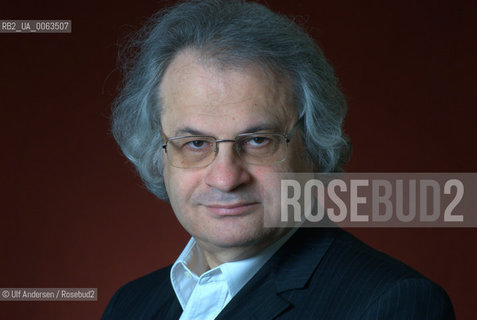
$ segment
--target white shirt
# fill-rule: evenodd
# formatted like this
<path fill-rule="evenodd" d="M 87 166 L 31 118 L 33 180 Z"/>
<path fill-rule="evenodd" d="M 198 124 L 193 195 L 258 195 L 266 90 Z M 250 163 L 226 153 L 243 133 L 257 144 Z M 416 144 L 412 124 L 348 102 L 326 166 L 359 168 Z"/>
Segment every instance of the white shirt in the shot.
<path fill-rule="evenodd" d="M 173 288 L 183 310 L 180 320 L 212 320 L 221 312 L 226 305 L 269 259 L 291 236 L 296 230 L 296 228 L 292 229 L 279 240 L 267 248 L 257 255 L 244 260 L 225 263 L 210 270 L 209 271 L 205 259 L 194 238 L 191 238 L 189 242 L 181 254 L 172 267 L 170 276 Z"/>

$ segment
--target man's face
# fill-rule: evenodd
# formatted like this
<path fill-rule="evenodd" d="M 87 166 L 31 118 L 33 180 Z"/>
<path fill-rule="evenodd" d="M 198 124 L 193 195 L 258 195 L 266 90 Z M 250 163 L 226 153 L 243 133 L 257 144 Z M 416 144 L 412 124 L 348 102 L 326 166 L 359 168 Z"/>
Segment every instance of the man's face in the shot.
<path fill-rule="evenodd" d="M 191 169 L 177 168 L 170 165 L 165 155 L 164 176 L 166 188 L 173 209 L 178 219 L 185 229 L 194 237 L 202 249 L 211 252 L 231 248 L 244 248 L 243 255 L 251 255 L 274 241 L 282 234 L 283 230 L 264 227 L 264 215 L 269 214 L 276 217 L 280 216 L 280 172 L 311 171 L 305 160 L 305 151 L 300 134 L 296 134 L 289 144 L 285 161 L 271 165 L 253 165 L 244 163 L 237 155 L 231 143 L 227 142 L 218 144 L 219 150 L 214 161 L 208 167 Z M 167 138 L 197 134 L 211 136 L 220 139 L 233 139 L 239 134 L 252 131 L 285 133 L 291 130 L 297 119 L 296 112 L 292 102 L 288 83 L 267 75 L 258 68 L 250 67 L 242 69 L 219 69 L 209 64 L 200 63 L 192 52 L 184 52 L 175 57 L 165 74 L 161 83 L 160 94 L 164 107 L 161 114 L 163 133 Z"/>

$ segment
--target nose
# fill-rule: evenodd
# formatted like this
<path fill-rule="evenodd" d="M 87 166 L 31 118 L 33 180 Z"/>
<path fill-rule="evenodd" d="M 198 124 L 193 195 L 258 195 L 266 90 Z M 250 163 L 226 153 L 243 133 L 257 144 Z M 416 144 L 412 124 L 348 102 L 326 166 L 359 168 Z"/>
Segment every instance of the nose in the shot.
<path fill-rule="evenodd" d="M 209 186 L 217 189 L 223 192 L 230 192 L 251 181 L 251 176 L 247 169 L 246 165 L 244 164 L 235 151 L 233 147 L 234 143 L 219 143 L 217 153 L 215 160 L 207 167 L 207 172 L 205 176 L 205 183 Z"/>

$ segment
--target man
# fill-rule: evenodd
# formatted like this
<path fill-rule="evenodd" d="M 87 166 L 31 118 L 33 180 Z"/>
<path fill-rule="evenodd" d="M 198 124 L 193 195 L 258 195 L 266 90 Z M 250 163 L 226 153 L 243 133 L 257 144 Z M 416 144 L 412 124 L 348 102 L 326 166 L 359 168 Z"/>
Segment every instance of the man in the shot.
<path fill-rule="evenodd" d="M 123 286 L 111 300 L 102 319 L 452 319 L 454 315 L 449 299 L 442 289 L 408 267 L 368 247 L 338 228 L 306 228 L 265 227 L 265 220 L 278 221 L 280 214 L 280 175 L 287 172 L 338 172 L 347 159 L 348 144 L 341 127 L 346 110 L 346 102 L 338 87 L 333 71 L 312 39 L 294 23 L 258 4 L 239 1 L 186 1 L 156 15 L 145 28 L 139 43 L 140 47 L 126 66 L 124 87 L 116 102 L 113 117 L 113 132 L 124 153 L 135 165 L 149 189 L 160 198 L 169 201 L 178 219 L 193 237 L 173 266 L 162 269 Z"/>

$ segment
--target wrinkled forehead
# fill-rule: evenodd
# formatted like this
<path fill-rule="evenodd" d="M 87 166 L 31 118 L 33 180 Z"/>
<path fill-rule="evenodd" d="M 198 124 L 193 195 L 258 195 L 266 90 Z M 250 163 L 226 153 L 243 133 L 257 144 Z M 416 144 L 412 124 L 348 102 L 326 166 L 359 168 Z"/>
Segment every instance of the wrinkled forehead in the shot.
<path fill-rule="evenodd" d="M 254 122 L 272 122 L 287 129 L 296 119 L 296 109 L 293 103 L 290 82 L 284 77 L 270 71 L 255 64 L 250 64 L 239 66 L 232 66 L 216 65 L 212 61 L 203 59 L 196 53 L 192 51 L 185 51 L 175 57 L 166 70 L 159 89 L 161 122 L 164 129 L 173 129 L 181 125 L 197 125 L 201 122 L 211 123 L 217 121 L 217 125 L 232 122 L 249 126 Z"/>

